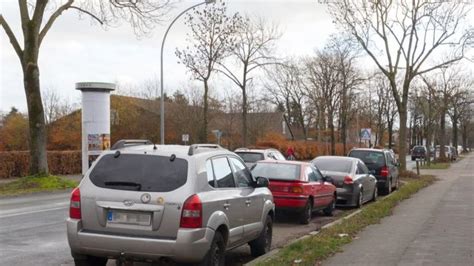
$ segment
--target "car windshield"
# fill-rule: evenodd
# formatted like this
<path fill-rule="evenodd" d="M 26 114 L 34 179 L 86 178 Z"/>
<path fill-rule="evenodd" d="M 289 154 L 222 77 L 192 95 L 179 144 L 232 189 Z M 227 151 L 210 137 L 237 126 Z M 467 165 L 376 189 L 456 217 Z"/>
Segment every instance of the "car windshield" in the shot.
<path fill-rule="evenodd" d="M 414 147 L 413 150 L 417 152 L 423 152 L 424 150 L 424 148 L 422 147 L 417 146 L 419 147 Z"/>
<path fill-rule="evenodd" d="M 99 187 L 105 188 L 127 190 L 147 191 L 152 192 L 167 192 L 175 190 L 185 184 L 187 180 L 187 176 L 188 164 L 186 160 L 177 158 L 173 160 L 166 156 L 145 155 L 135 154 L 122 154 L 117 157 L 111 154 L 102 157 L 89 175 L 92 183 Z"/>
<path fill-rule="evenodd" d="M 369 169 L 375 167 L 380 167 L 384 165 L 385 165 L 384 153 L 379 151 L 372 151 L 358 150 L 354 150 L 350 152 L 349 157 L 359 158 L 360 159 L 366 164 Z"/>
<path fill-rule="evenodd" d="M 316 158 L 316 159 L 312 161 L 320 171 L 329 171 L 336 172 L 351 173 L 352 166 L 352 162 L 349 160 L 334 158 Z"/>
<path fill-rule="evenodd" d="M 262 160 L 264 160 L 264 156 L 263 153 L 251 152 L 235 152 L 245 161 L 243 162 L 249 163 L 253 163 Z"/>
<path fill-rule="evenodd" d="M 252 172 L 253 176 L 258 177 L 264 177 L 269 179 L 286 180 L 300 180 L 300 171 L 301 167 L 300 165 L 290 164 L 263 163 L 258 163 L 253 167 Z"/>

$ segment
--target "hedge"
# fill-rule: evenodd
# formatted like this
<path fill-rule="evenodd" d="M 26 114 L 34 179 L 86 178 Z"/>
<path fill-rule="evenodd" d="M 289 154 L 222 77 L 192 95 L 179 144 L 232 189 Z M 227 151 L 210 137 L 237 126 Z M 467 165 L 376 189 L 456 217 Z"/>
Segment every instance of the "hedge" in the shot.
<path fill-rule="evenodd" d="M 268 134 L 263 138 L 258 140 L 255 146 L 257 148 L 267 148 L 271 147 L 279 150 L 286 156 L 287 149 L 291 146 L 295 152 L 297 160 L 311 160 L 318 156 L 326 155 L 330 155 L 331 151 L 330 143 L 313 141 L 298 140 L 294 141 L 289 140 L 285 139 L 282 135 L 276 134 Z M 346 156 L 348 151 L 356 146 L 353 144 L 346 144 L 346 151 L 344 154 L 343 143 L 336 143 L 335 148 L 336 155 L 341 156 Z"/>
<path fill-rule="evenodd" d="M 30 156 L 28 151 L 14 151 L 12 152 L 0 152 L 0 179 L 2 179 L 27 176 L 29 169 L 29 162 Z M 51 174 L 61 175 L 62 174 L 76 174 L 81 173 L 81 151 L 48 151 L 48 165 Z"/>

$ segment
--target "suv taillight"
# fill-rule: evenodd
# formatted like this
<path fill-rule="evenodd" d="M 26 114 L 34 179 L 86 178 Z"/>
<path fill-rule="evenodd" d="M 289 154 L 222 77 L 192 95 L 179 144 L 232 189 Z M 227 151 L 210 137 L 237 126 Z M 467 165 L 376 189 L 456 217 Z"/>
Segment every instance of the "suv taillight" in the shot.
<path fill-rule="evenodd" d="M 202 226 L 202 203 L 199 197 L 196 194 L 191 196 L 185 201 L 183 206 L 180 224 L 181 229 L 182 228 L 201 228 Z"/>
<path fill-rule="evenodd" d="M 344 179 L 343 183 L 345 184 L 349 184 L 347 185 L 353 184 L 353 179 L 349 176 L 345 176 Z"/>
<path fill-rule="evenodd" d="M 383 166 L 381 169 L 380 174 L 382 177 L 388 177 L 389 171 L 387 166 Z"/>
<path fill-rule="evenodd" d="M 80 189 L 77 187 L 72 191 L 71 196 L 69 214 L 70 218 L 77 219 L 81 219 L 81 204 L 80 193 Z"/>

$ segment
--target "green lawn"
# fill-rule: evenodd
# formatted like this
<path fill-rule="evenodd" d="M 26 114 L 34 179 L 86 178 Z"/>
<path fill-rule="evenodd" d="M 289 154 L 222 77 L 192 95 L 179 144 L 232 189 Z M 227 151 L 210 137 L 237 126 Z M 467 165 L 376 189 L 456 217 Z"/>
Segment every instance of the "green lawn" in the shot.
<path fill-rule="evenodd" d="M 55 176 L 31 176 L 27 177 L 23 177 L 17 180 L 4 184 L 0 184 L 0 196 L 5 196 L 25 194 L 34 192 L 49 191 L 62 190 L 76 187 L 78 184 L 78 182 L 61 177 Z"/>
<path fill-rule="evenodd" d="M 352 241 L 358 232 L 368 225 L 379 223 L 382 218 L 391 214 L 393 208 L 401 201 L 408 198 L 413 194 L 432 183 L 436 179 L 432 176 L 422 176 L 421 178 L 413 179 L 403 179 L 406 183 L 397 191 L 390 196 L 380 200 L 363 208 L 361 212 L 347 219 L 336 225 L 322 230 L 319 234 L 302 240 L 289 245 L 280 250 L 276 255 L 256 265 L 319 265 L 318 263 L 334 253 L 340 251 L 342 246 Z"/>
<path fill-rule="evenodd" d="M 450 167 L 450 163 L 446 162 L 433 163 L 433 161 L 429 166 L 426 164 L 420 166 L 420 169 L 446 169 Z"/>

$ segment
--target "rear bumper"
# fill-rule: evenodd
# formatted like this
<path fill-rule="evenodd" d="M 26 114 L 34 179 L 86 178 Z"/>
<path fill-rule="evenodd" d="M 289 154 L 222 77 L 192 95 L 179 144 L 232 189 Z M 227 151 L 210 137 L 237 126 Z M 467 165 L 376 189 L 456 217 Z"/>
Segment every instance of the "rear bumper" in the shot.
<path fill-rule="evenodd" d="M 300 195 L 279 195 L 276 193 L 273 194 L 276 209 L 279 210 L 295 211 L 299 211 L 303 210 L 308 200 L 308 196 Z"/>
<path fill-rule="evenodd" d="M 358 191 L 354 191 L 356 190 L 352 188 L 337 188 L 337 200 L 336 204 L 339 206 L 354 206 L 358 203 L 357 202 Z"/>
<path fill-rule="evenodd" d="M 67 232 L 69 245 L 73 253 L 103 257 L 114 258 L 122 257 L 143 260 L 151 260 L 155 261 L 165 257 L 178 262 L 197 262 L 203 259 L 210 247 L 215 231 L 209 228 L 189 229 L 180 229 L 176 239 L 171 240 L 125 236 L 87 232 L 82 229 L 82 224 L 80 220 L 67 218 Z"/>

